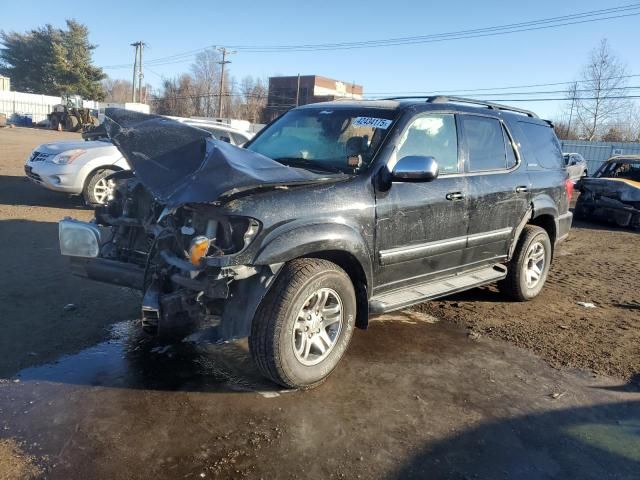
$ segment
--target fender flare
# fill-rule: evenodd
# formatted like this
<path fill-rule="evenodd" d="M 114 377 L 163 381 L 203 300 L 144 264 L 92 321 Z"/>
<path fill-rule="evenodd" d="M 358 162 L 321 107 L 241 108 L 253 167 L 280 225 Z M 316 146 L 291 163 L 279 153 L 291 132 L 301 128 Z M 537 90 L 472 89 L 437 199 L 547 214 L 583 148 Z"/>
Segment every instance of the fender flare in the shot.
<path fill-rule="evenodd" d="M 556 204 L 553 199 L 546 195 L 541 195 L 534 198 L 530 206 L 520 222 L 514 230 L 508 254 L 508 260 L 511 260 L 521 234 L 525 226 L 533 220 L 544 215 L 550 216 L 554 219 L 555 227 L 555 231 L 558 232 L 559 224 L 558 219 L 559 215 L 559 211 Z"/>
<path fill-rule="evenodd" d="M 260 304 L 271 288 L 284 263 L 292 259 L 328 251 L 340 251 L 350 254 L 358 261 L 366 277 L 367 285 L 372 281 L 372 269 L 369 251 L 363 238 L 353 229 L 343 224 L 319 223 L 310 225 L 302 225 L 273 232 L 267 238 L 272 237 L 260 250 L 251 264 L 259 269 L 258 274 L 236 283 L 232 288 L 232 294 L 226 302 L 219 330 L 220 338 L 226 340 L 245 337 L 250 334 L 253 318 Z M 363 313 L 363 326 L 368 318 L 368 308 Z"/>
<path fill-rule="evenodd" d="M 556 221 L 559 215 L 559 211 L 557 206 L 554 200 L 550 196 L 546 195 L 538 195 L 532 199 L 532 203 L 533 211 L 532 220 L 542 215 L 551 215 Z"/>
<path fill-rule="evenodd" d="M 365 276 L 369 292 L 371 288 L 373 276 L 372 256 L 365 240 L 360 233 L 345 224 L 329 223 L 321 223 L 301 225 L 281 230 L 270 234 L 271 239 L 260 249 L 252 263 L 256 265 L 266 265 L 280 264 L 293 259 L 329 251 L 338 251 L 347 253 L 354 257 L 360 265 Z"/>

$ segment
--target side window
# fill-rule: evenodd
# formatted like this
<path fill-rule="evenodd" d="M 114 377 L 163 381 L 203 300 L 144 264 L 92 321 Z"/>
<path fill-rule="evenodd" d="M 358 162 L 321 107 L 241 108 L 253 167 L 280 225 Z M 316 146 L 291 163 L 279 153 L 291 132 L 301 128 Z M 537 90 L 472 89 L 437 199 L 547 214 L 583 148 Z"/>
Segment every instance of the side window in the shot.
<path fill-rule="evenodd" d="M 559 143 L 552 127 L 551 126 L 523 121 L 519 121 L 519 125 L 525 136 L 530 148 L 531 154 L 535 156 L 538 165 L 543 168 L 552 169 L 563 169 L 565 165 Z M 527 163 L 531 163 L 531 161 L 527 159 Z"/>
<path fill-rule="evenodd" d="M 398 160 L 406 156 L 430 156 L 434 157 L 439 167 L 440 174 L 458 173 L 458 145 L 455 118 L 453 114 L 430 114 L 416 117 L 404 132 L 399 143 L 397 155 Z"/>
<path fill-rule="evenodd" d="M 505 169 L 507 165 L 507 155 L 504 130 L 499 120 L 491 118 L 469 115 L 461 116 L 467 145 L 469 170 L 471 172 L 475 172 Z"/>

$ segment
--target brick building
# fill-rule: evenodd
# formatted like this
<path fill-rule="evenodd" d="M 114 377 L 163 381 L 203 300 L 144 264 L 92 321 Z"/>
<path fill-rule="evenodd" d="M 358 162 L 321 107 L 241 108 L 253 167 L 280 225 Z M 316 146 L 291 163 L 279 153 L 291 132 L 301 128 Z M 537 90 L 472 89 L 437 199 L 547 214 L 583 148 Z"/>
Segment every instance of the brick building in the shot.
<path fill-rule="evenodd" d="M 362 99 L 363 87 L 353 83 L 340 81 L 317 75 L 304 75 L 302 76 L 282 76 L 269 78 L 268 103 L 265 112 L 265 121 L 270 121 L 296 105 L 302 105 L 344 98 Z"/>

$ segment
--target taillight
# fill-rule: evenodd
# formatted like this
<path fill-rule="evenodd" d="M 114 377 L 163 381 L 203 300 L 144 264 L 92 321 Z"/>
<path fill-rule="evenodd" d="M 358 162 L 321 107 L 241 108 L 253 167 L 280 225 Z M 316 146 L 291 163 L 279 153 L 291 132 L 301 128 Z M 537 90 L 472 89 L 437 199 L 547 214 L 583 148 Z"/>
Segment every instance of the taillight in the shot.
<path fill-rule="evenodd" d="M 574 185 L 571 179 L 566 179 L 565 182 L 565 188 L 567 196 L 568 202 L 569 203 L 571 202 L 574 190 Z"/>

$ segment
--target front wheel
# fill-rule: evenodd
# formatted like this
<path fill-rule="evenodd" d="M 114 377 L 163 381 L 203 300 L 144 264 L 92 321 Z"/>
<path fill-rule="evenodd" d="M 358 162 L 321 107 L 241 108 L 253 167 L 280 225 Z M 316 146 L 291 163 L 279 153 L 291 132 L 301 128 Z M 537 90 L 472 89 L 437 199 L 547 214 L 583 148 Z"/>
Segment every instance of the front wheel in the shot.
<path fill-rule="evenodd" d="M 356 301 L 354 288 L 348 275 L 337 265 L 325 259 L 296 259 L 286 264 L 259 308 L 253 321 L 249 344 L 251 355 L 262 374 L 279 384 L 289 388 L 312 388 L 322 383 L 335 368 L 344 354 L 352 336 L 355 323 Z"/>
<path fill-rule="evenodd" d="M 99 205 L 103 205 L 112 199 L 115 185 L 114 181 L 106 177 L 114 173 L 114 170 L 108 169 L 103 169 L 97 171 L 86 181 L 83 196 L 87 204 L 91 206 Z"/>
<path fill-rule="evenodd" d="M 547 278 L 552 258 L 552 248 L 549 236 L 543 228 L 528 224 L 522 231 L 512 259 L 509 264 L 507 277 L 499 283 L 499 289 L 511 299 L 518 301 L 527 301 L 536 297 L 542 289 Z"/>

